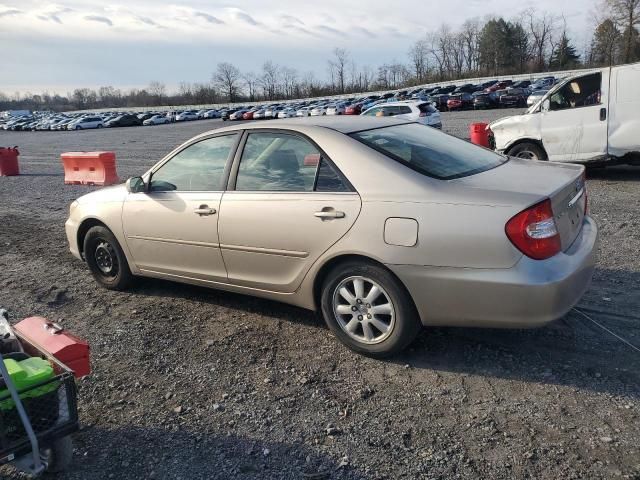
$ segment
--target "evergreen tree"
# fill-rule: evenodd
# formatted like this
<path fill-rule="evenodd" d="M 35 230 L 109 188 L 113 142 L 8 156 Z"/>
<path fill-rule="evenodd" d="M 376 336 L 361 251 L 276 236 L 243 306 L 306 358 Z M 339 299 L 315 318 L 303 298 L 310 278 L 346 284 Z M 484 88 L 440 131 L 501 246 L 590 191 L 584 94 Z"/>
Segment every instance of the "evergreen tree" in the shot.
<path fill-rule="evenodd" d="M 580 58 L 575 48 L 571 44 L 566 32 L 563 32 L 562 36 L 558 45 L 554 48 L 549 64 L 552 69 L 565 69 L 574 68 L 580 64 Z"/>

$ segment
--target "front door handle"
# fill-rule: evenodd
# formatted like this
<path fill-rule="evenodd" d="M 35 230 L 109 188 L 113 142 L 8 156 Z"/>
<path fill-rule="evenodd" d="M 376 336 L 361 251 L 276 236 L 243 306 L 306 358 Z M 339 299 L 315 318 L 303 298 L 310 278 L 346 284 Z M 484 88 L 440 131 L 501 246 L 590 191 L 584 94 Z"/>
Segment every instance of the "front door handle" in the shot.
<path fill-rule="evenodd" d="M 205 216 L 212 215 L 216 213 L 216 209 L 214 208 L 209 208 L 208 205 L 200 205 L 198 208 L 194 209 L 194 213 L 200 216 Z"/>
<path fill-rule="evenodd" d="M 343 218 L 345 217 L 345 213 L 341 211 L 336 211 L 332 209 L 330 210 L 324 210 L 317 212 L 314 213 L 314 216 L 323 219 L 330 219 Z"/>
<path fill-rule="evenodd" d="M 601 108 L 600 111 L 600 121 L 605 121 L 607 117 L 607 109 L 605 108 Z"/>

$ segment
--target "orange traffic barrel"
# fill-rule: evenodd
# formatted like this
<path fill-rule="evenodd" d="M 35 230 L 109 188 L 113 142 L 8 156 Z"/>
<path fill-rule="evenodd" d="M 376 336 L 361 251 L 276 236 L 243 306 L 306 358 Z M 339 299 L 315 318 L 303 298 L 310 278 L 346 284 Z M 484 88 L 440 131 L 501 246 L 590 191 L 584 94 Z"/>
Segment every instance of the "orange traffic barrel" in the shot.
<path fill-rule="evenodd" d="M 470 126 L 470 139 L 472 143 L 488 148 L 490 148 L 488 123 L 472 123 Z"/>

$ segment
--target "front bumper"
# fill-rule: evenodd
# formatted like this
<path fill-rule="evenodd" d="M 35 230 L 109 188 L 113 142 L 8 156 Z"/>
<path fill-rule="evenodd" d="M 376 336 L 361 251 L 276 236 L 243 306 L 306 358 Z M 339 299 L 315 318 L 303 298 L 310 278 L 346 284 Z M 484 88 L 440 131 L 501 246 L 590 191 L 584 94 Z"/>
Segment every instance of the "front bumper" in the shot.
<path fill-rule="evenodd" d="M 577 304 L 589 286 L 595 266 L 595 256 L 597 244 L 597 226 L 590 217 L 585 217 L 582 231 L 569 249 L 547 260 L 539 261 L 523 256 L 516 265 L 508 269 L 476 269 L 399 265 L 388 265 L 407 288 L 415 303 L 424 325 L 483 327 L 523 328 L 540 326 L 562 317 Z"/>
<path fill-rule="evenodd" d="M 65 231 L 67 238 L 69 246 L 70 251 L 74 257 L 83 260 L 82 256 L 79 250 L 79 247 L 77 239 L 78 230 L 79 224 L 70 216 L 65 223 Z"/>

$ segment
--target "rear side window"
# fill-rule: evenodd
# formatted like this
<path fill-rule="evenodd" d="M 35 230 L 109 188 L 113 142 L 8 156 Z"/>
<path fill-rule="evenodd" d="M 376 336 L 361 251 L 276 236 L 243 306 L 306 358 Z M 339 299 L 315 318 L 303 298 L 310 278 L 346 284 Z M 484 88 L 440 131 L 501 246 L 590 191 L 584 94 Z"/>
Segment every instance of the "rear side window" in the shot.
<path fill-rule="evenodd" d="M 411 112 L 411 108 L 408 106 L 400 106 L 398 107 L 397 107 L 399 111 L 396 113 L 401 114 L 410 114 Z"/>
<path fill-rule="evenodd" d="M 434 113 L 437 111 L 435 107 L 431 106 L 433 105 L 429 103 L 422 103 L 417 106 L 420 111 L 420 112 L 427 113 Z"/>
<path fill-rule="evenodd" d="M 496 167 L 506 162 L 508 158 L 438 131 L 430 127 L 415 123 L 380 128 L 352 133 L 351 137 L 418 172 L 431 177 L 445 180 L 459 178 L 482 172 Z"/>
<path fill-rule="evenodd" d="M 315 191 L 320 192 L 347 192 L 351 190 L 349 188 L 345 183 L 341 176 L 332 166 L 329 162 L 322 158 L 320 162 L 317 175 Z"/>

